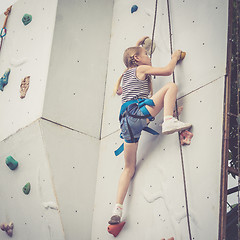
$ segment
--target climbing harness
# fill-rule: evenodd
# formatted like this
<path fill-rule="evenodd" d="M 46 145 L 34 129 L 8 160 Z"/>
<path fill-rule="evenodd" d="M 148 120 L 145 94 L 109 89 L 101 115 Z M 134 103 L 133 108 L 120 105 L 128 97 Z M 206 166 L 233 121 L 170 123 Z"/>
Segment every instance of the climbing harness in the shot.
<path fill-rule="evenodd" d="M 185 199 L 186 207 L 187 219 L 189 235 L 189 239 L 192 240 L 191 231 L 189 215 L 188 201 L 187 196 L 186 180 L 185 173 L 183 158 L 182 147 L 181 142 L 180 133 L 178 132 L 179 137 L 181 161 L 182 167 L 183 179 L 184 185 Z M 169 0 L 167 0 L 168 18 L 169 27 L 170 43 L 171 55 L 173 54 L 172 43 L 172 37 L 171 26 L 170 9 L 169 4 Z M 176 102 L 176 108 L 177 120 L 178 118 L 178 111 L 177 100 Z M 173 81 L 175 84 L 175 75 L 173 71 Z"/>
<path fill-rule="evenodd" d="M 6 17 L 2 28 L 0 34 L 1 41 L 0 44 L 0 50 L 1 52 L 2 42 L 3 44 L 3 39 L 6 35 L 7 34 L 7 30 L 6 27 L 8 18 L 11 11 L 12 6 L 10 6 L 4 13 Z"/>
<path fill-rule="evenodd" d="M 149 113 L 145 107 L 145 105 L 154 106 L 154 103 L 152 99 L 143 99 L 139 98 L 139 99 L 130 100 L 122 105 L 119 116 L 119 119 L 120 123 L 123 119 L 126 121 L 128 129 L 128 131 L 130 135 L 131 140 L 124 140 L 128 143 L 134 143 L 138 142 L 139 138 L 135 138 L 131 127 L 128 121 L 128 117 L 132 117 L 138 119 L 147 119 L 147 118 L 151 121 L 155 120 L 154 119 Z M 133 107 L 137 107 L 144 115 L 145 116 L 138 116 L 130 113 L 129 110 L 129 109 Z M 159 133 L 152 129 L 148 127 L 143 127 L 145 128 L 141 129 L 153 135 L 159 135 Z M 115 155 L 117 156 L 124 151 L 124 144 L 122 144 L 118 149 L 114 151 Z M 123 138 L 122 133 L 120 133 L 120 138 L 124 139 Z"/>

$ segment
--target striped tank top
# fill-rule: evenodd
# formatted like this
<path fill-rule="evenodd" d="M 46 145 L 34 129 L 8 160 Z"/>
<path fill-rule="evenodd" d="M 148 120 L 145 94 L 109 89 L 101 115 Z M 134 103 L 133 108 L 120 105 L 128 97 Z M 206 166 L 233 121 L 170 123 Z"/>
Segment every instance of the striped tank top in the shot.
<path fill-rule="evenodd" d="M 139 98 L 148 98 L 149 93 L 150 93 L 148 84 L 148 80 L 141 80 L 137 78 L 136 73 L 136 68 L 130 68 L 132 69 L 128 69 L 123 75 L 122 84 L 122 104 L 130 100 L 131 100 Z"/>

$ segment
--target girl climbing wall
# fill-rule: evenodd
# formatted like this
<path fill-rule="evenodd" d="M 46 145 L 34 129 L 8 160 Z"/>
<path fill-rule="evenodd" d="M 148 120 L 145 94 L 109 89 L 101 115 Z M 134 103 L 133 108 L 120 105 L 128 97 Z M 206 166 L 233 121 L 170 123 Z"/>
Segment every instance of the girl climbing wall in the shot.
<path fill-rule="evenodd" d="M 140 47 L 144 42 L 147 37 L 144 37 L 138 41 L 136 47 L 131 47 L 126 49 L 123 56 L 123 61 L 127 68 L 117 82 L 114 92 L 122 95 L 122 104 L 119 117 L 121 130 L 121 136 L 124 140 L 124 149 L 125 167 L 120 177 L 115 208 L 114 207 L 113 214 L 109 222 L 112 225 L 120 223 L 122 215 L 124 198 L 125 198 L 129 185 L 131 179 L 135 173 L 136 159 L 136 154 L 141 131 L 146 128 L 149 122 L 154 120 L 154 118 L 161 110 L 164 106 L 164 121 L 162 125 L 162 134 L 170 134 L 190 128 L 191 124 L 181 122 L 173 117 L 173 113 L 178 89 L 175 83 L 168 83 L 165 85 L 153 95 L 151 79 L 151 75 L 158 76 L 168 76 L 172 74 L 177 63 L 180 60 L 181 54 L 180 50 L 174 52 L 168 65 L 164 67 L 152 67 L 151 60 L 144 47 Z M 120 86 L 122 81 L 122 87 Z"/>

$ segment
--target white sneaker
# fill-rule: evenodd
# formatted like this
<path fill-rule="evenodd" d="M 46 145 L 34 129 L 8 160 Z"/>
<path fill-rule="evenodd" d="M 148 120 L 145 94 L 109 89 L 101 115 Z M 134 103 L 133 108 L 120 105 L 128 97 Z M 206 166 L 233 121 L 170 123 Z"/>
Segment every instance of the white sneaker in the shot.
<path fill-rule="evenodd" d="M 162 125 L 162 134 L 166 134 L 164 135 L 175 133 L 173 132 L 181 131 L 185 130 L 191 127 L 193 125 L 189 123 L 184 123 L 173 117 L 172 119 L 165 121 Z"/>

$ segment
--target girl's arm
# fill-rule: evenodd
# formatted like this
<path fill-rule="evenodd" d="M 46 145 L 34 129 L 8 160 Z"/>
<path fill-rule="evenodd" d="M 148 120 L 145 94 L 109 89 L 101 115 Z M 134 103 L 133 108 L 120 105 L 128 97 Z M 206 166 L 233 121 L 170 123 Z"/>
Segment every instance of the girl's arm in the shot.
<path fill-rule="evenodd" d="M 172 74 L 177 63 L 177 62 L 180 58 L 181 54 L 181 50 L 177 50 L 179 51 L 175 51 L 172 55 L 172 58 L 170 62 L 169 62 L 167 66 L 163 67 L 154 67 L 147 65 L 142 65 L 137 68 L 139 68 L 138 70 L 140 74 L 144 74 L 145 75 L 150 74 L 148 75 L 163 76 L 168 76 Z"/>

